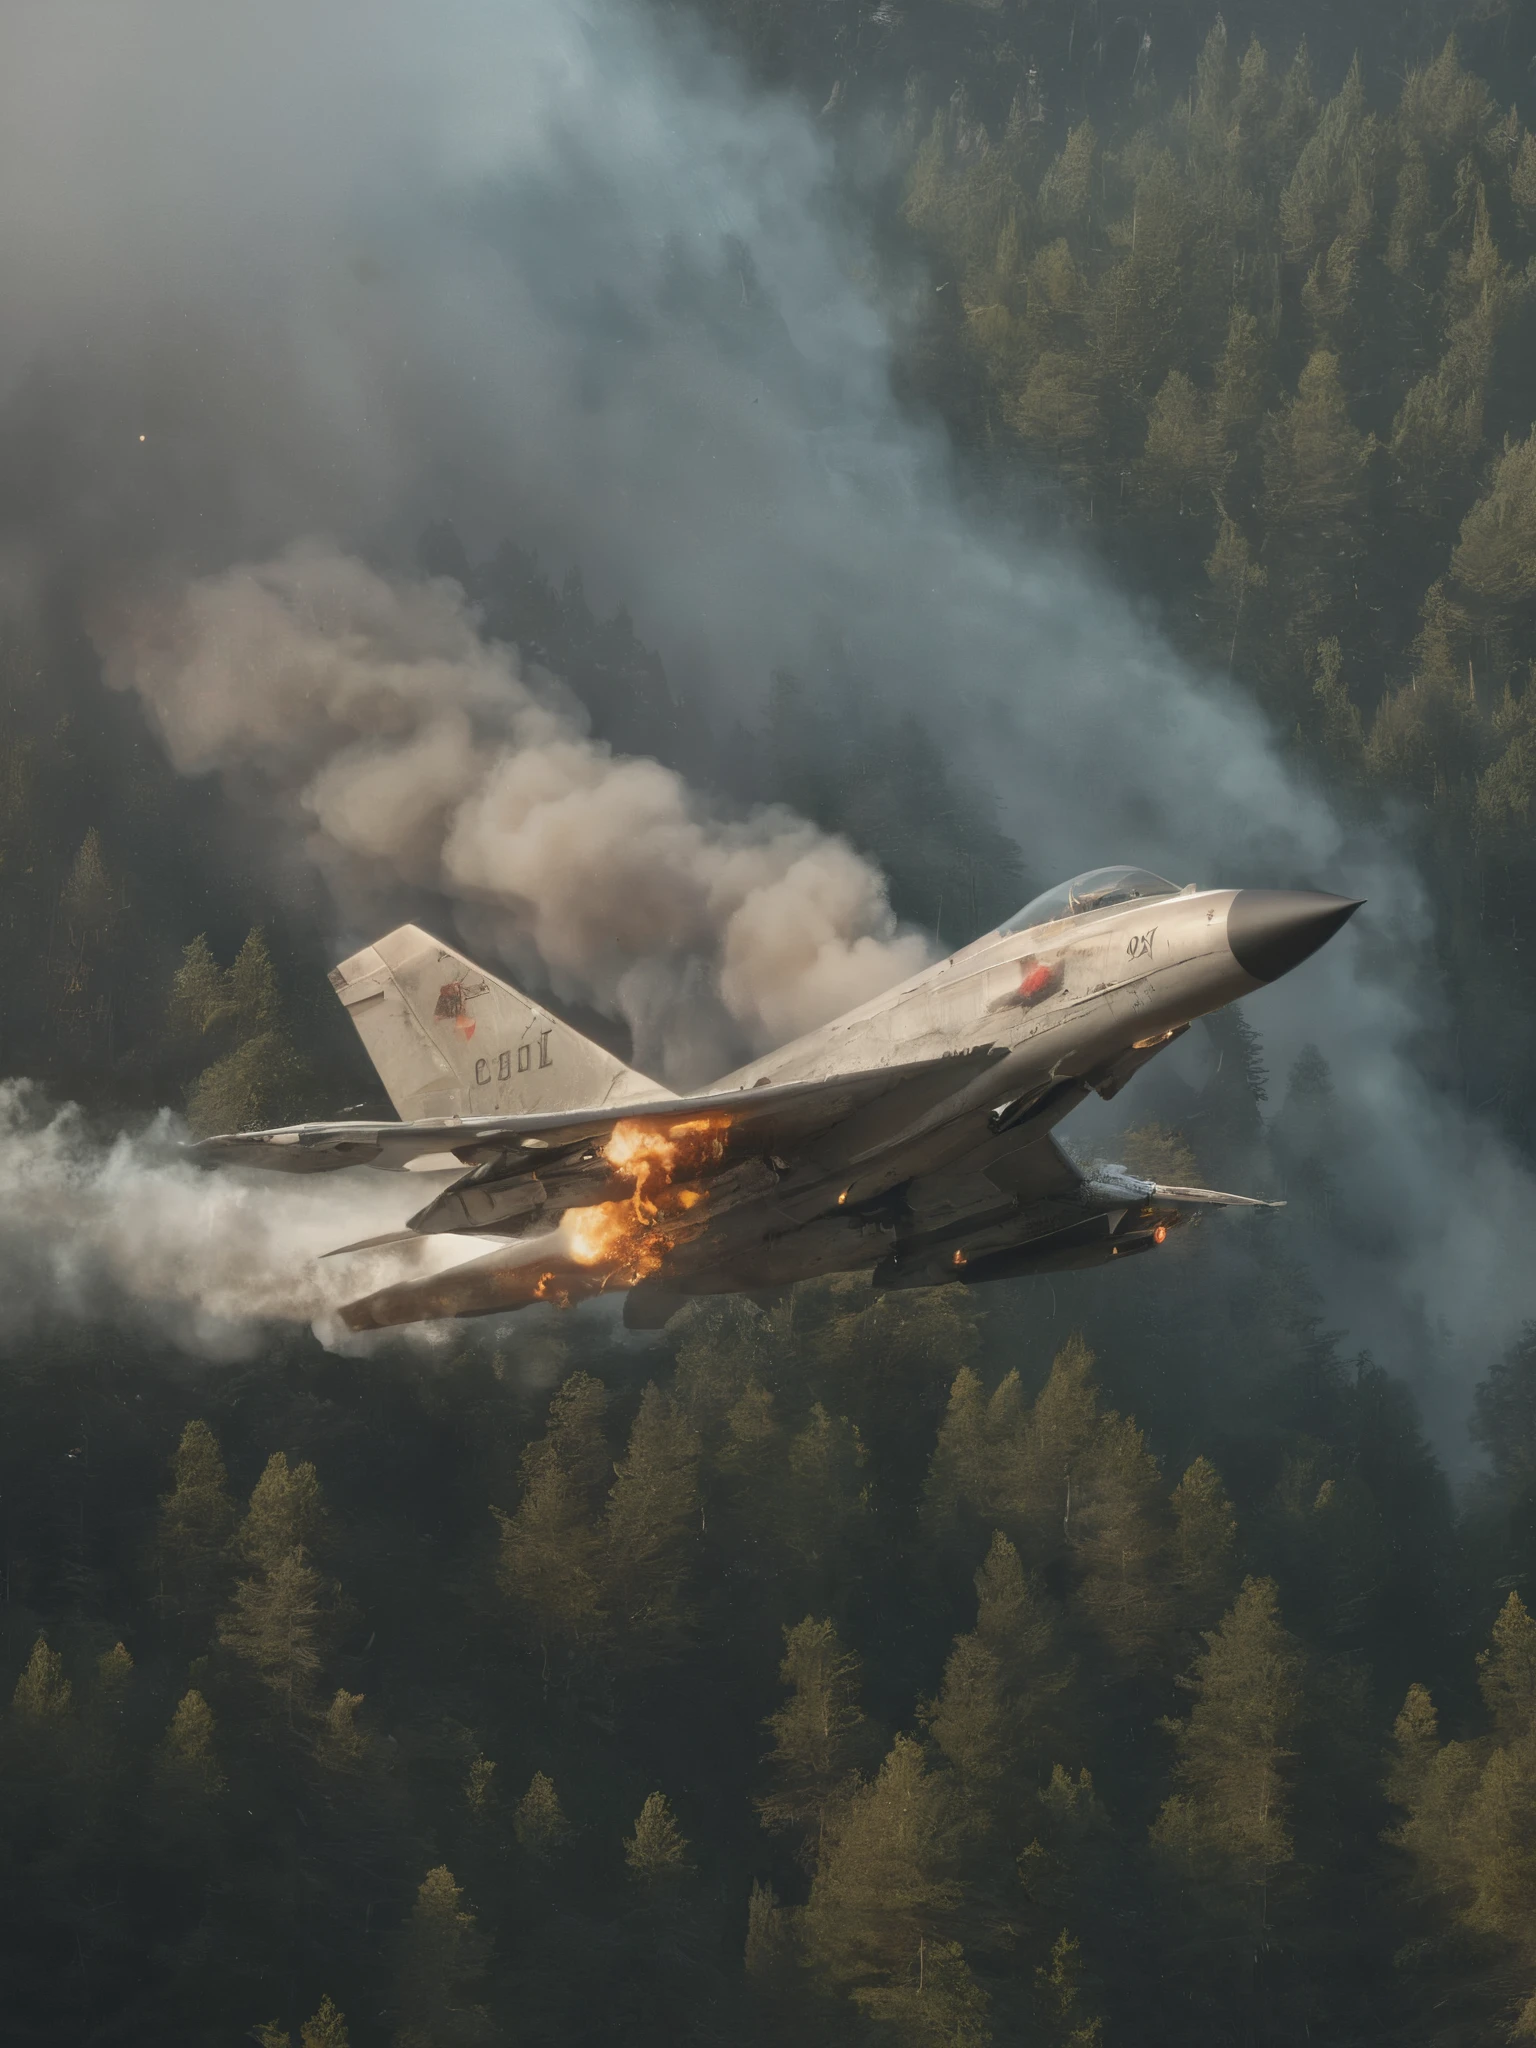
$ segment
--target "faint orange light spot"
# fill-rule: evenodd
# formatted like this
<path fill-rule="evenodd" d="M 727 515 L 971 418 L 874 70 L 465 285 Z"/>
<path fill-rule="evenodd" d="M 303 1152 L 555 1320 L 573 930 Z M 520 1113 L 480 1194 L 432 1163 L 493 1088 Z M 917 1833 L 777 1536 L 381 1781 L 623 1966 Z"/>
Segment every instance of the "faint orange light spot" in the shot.
<path fill-rule="evenodd" d="M 1160 1245 L 1165 1242 L 1168 1234 L 1167 1227 L 1160 1224 L 1153 1232 L 1153 1239 L 1155 1244 Z"/>

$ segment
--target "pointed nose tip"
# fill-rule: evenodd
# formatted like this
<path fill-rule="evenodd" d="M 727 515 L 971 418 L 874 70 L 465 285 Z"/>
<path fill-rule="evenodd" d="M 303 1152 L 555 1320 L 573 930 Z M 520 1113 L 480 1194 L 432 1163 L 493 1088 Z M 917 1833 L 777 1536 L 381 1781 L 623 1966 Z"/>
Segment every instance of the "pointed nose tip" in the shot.
<path fill-rule="evenodd" d="M 1227 937 L 1230 949 L 1239 966 L 1257 982 L 1268 983 L 1284 975 L 1314 953 L 1336 933 L 1361 906 L 1361 901 L 1319 892 L 1248 889 L 1239 891 L 1228 908 Z"/>

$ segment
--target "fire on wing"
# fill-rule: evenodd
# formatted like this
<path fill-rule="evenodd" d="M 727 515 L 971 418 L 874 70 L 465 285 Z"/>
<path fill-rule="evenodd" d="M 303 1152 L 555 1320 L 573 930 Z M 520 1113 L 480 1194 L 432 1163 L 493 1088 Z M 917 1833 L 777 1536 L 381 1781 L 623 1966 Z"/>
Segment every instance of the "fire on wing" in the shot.
<path fill-rule="evenodd" d="M 558 1228 L 533 1257 L 500 1250 L 427 1279 L 401 1282 L 346 1306 L 341 1312 L 343 1323 L 356 1332 L 432 1317 L 491 1313 L 543 1301 L 562 1306 L 598 1293 L 630 1289 L 659 1270 L 681 1224 L 700 1221 L 707 1193 L 697 1180 L 724 1159 L 731 1119 L 723 1113 L 690 1118 L 666 1128 L 620 1120 L 602 1148 L 602 1158 L 630 1188 L 622 1199 L 565 1211 Z"/>

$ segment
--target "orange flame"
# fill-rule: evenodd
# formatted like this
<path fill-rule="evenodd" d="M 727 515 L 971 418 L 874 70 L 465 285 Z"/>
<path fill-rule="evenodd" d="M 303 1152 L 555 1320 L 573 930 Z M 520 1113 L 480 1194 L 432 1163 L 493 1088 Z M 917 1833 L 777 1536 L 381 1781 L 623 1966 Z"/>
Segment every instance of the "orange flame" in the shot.
<path fill-rule="evenodd" d="M 565 1212 L 561 1233 L 570 1256 L 583 1265 L 608 1265 L 612 1282 L 628 1287 L 657 1270 L 667 1250 L 669 1221 L 703 1202 L 703 1189 L 677 1184 L 679 1176 L 687 1176 L 723 1158 L 730 1119 L 718 1114 L 693 1119 L 662 1130 L 625 1120 L 616 1124 L 602 1150 L 602 1158 L 633 1185 L 629 1198 Z"/>

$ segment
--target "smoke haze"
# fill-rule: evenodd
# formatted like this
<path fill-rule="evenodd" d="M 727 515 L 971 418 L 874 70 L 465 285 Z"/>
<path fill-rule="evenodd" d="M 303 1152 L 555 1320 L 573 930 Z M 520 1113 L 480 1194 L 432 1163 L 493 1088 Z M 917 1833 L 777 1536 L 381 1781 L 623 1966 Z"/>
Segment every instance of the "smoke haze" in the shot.
<path fill-rule="evenodd" d="M 514 969 L 630 1017 L 646 1062 L 676 1073 L 723 1053 L 732 1029 L 759 1045 L 842 1007 L 916 961 L 867 862 L 784 813 L 722 822 L 669 771 L 595 746 L 556 691 L 476 640 L 454 595 L 361 565 L 401 561 L 425 518 L 448 511 L 477 542 L 511 527 L 633 609 L 638 630 L 706 702 L 750 708 L 776 666 L 814 673 L 829 647 L 892 702 L 921 709 L 1043 878 L 1130 858 L 1187 881 L 1338 886 L 1372 906 L 1317 963 L 1251 1005 L 1277 1075 L 1307 1038 L 1323 1046 L 1357 1131 L 1347 1194 L 1366 1247 L 1319 1268 L 1334 1311 L 1384 1354 L 1424 1316 L 1477 1368 L 1532 1304 L 1520 1275 L 1536 1215 L 1531 1179 L 1492 1134 L 1429 1090 L 1411 1046 L 1437 1020 L 1419 986 L 1426 913 L 1415 875 L 1384 843 L 1350 834 L 1236 693 L 1188 671 L 1151 625 L 1084 564 L 990 521 L 960 496 L 940 434 L 904 416 L 890 390 L 896 307 L 875 300 L 872 257 L 843 207 L 827 137 L 787 99 L 753 94 L 727 62 L 619 7 L 481 6 L 124 5 L 30 10 L 11 23 L 0 138 L 8 282 L 5 561 L 19 587 L 63 573 L 90 581 L 110 673 L 143 693 L 179 766 L 221 769 L 315 839 L 345 922 L 360 899 L 430 880 Z M 678 1013 L 701 987 L 715 1006 L 702 1036 L 684 1043 Z"/>
<path fill-rule="evenodd" d="M 586 734 L 577 706 L 523 680 L 514 652 L 479 640 L 454 583 L 390 585 L 359 562 L 310 545 L 259 568 L 240 567 L 190 585 L 170 617 L 157 611 L 115 646 L 107 680 L 139 689 L 181 771 L 223 770 L 309 829 L 309 848 L 326 871 L 343 914 L 358 919 L 379 896 L 380 875 L 448 895 L 501 956 L 563 997 L 626 1016 L 641 1064 L 685 1086 L 712 1077 L 691 1068 L 711 1041 L 723 1072 L 736 1026 L 747 1051 L 765 1049 L 825 1022 L 919 968 L 928 956 L 920 935 L 897 935 L 882 878 L 850 848 L 782 810 L 765 809 L 738 823 L 710 818 L 677 774 L 654 761 L 618 758 Z"/>
<path fill-rule="evenodd" d="M 0 1092 L 0 1324 L 9 1334 L 28 1328 L 44 1311 L 132 1320 L 200 1356 L 225 1359 L 249 1354 L 265 1321 L 310 1322 L 376 1285 L 400 1277 L 403 1256 L 413 1273 L 440 1270 L 477 1254 L 454 1240 L 430 1240 L 406 1250 L 321 1260 L 338 1245 L 395 1230 L 424 1197 L 422 1176 L 351 1175 L 342 1187 L 300 1178 L 282 1186 L 234 1175 L 211 1175 L 189 1164 L 178 1148 L 186 1133 L 165 1115 L 145 1131 L 103 1143 L 74 1106 L 53 1106 L 25 1082 L 3 1081 Z"/>

